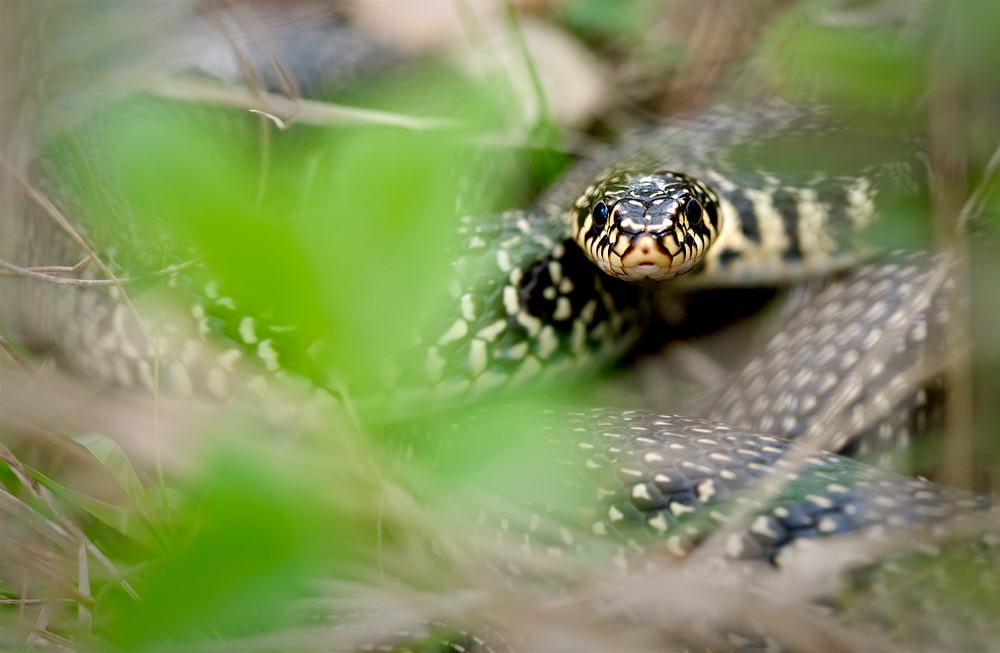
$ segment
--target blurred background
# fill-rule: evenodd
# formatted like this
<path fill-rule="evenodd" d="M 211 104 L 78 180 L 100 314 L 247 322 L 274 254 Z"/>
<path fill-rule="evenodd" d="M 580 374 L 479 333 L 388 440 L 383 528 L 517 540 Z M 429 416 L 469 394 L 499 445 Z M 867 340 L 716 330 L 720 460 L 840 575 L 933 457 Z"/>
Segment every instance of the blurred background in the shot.
<path fill-rule="evenodd" d="M 96 329 L 129 331 L 116 312 L 92 328 L 78 318 L 93 299 L 59 300 L 79 288 L 27 280 L 5 267 L 2 282 L 2 548 L 0 552 L 0 645 L 5 649 L 345 649 L 433 614 L 460 626 L 484 605 L 476 589 L 493 591 L 492 614 L 519 615 L 517 597 L 477 570 L 483 544 L 462 516 L 483 504 L 532 494 L 573 505 L 572 478 L 552 475 L 536 415 L 553 403 L 674 409 L 720 382 L 771 323 L 765 314 L 679 341 L 651 340 L 609 374 L 591 382 L 541 389 L 517 400 L 524 410 L 447 449 L 437 440 L 466 417 L 435 413 L 402 422 L 383 420 L 362 401 L 388 373 L 385 360 L 417 333 L 448 280 L 457 218 L 531 206 L 573 163 L 664 120 L 715 105 L 775 99 L 821 105 L 863 137 L 814 154 L 834 167 L 841 158 L 879 160 L 902 141 L 920 152 L 922 199 L 890 207 L 869 236 L 877 249 L 950 250 L 959 255 L 958 325 L 973 344 L 948 370 L 949 406 L 942 444 L 924 455 L 943 462 L 940 480 L 985 492 L 1000 489 L 1000 200 L 996 191 L 1000 138 L 1000 5 L 993 1 L 871 0 L 481 0 L 314 2 L 33 3 L 9 0 L 0 4 L 0 142 L 2 146 L 2 260 L 26 268 L 88 280 L 108 278 L 95 264 L 70 272 L 83 256 L 77 245 L 41 246 L 65 236 L 60 215 L 126 285 L 129 309 L 143 316 L 149 331 L 126 335 L 183 359 L 167 345 L 204 328 L 220 342 L 248 342 L 228 313 L 234 305 L 277 335 L 243 351 L 247 388 L 259 377 L 268 389 L 219 404 L 199 394 L 239 395 L 231 388 L 184 389 L 171 368 L 118 370 L 79 352 Z M 584 618 L 554 625 L 550 641 L 571 649 L 587 626 Z M 772 304 L 767 291 L 736 311 L 736 318 Z M 265 375 L 271 351 L 283 361 L 278 377 Z M 799 161 L 775 151 L 774 165 L 793 169 Z M 215 312 L 191 312 L 202 299 L 214 302 Z M 103 297 L 124 289 L 86 288 Z"/>

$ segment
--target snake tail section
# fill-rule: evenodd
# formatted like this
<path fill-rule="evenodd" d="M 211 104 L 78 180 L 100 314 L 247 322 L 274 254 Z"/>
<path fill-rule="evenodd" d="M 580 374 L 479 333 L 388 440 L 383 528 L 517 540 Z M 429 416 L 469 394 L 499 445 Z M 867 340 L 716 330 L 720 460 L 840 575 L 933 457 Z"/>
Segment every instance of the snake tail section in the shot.
<path fill-rule="evenodd" d="M 569 410 L 547 409 L 537 439 L 546 443 L 540 454 L 551 464 L 550 475 L 563 477 L 582 491 L 582 503 L 569 505 L 561 497 L 527 493 L 491 500 L 469 490 L 470 525 L 484 544 L 482 559 L 497 581 L 529 596 L 538 591 L 573 596 L 576 582 L 587 588 L 585 573 L 571 569 L 605 569 L 621 583 L 607 601 L 629 603 L 634 582 L 662 574 L 664 581 L 683 585 L 683 564 L 708 564 L 697 569 L 706 584 L 730 578 L 758 586 L 769 609 L 752 625 L 724 612 L 706 619 L 732 649 L 797 650 L 780 636 L 782 599 L 766 593 L 796 591 L 825 618 L 847 619 L 862 632 L 883 637 L 908 650 L 987 650 L 1000 634 L 1000 623 L 992 612 L 1000 603 L 1000 509 L 992 495 L 979 495 L 884 471 L 839 455 L 803 448 L 789 440 L 744 428 L 679 415 L 605 409 Z M 482 408 L 458 419 L 445 440 L 438 429 L 411 431 L 412 442 L 448 449 L 451 438 L 488 438 L 495 415 Z M 557 573 L 532 563 L 532 556 L 570 564 Z M 670 601 L 670 584 L 658 587 L 657 600 Z M 638 600 L 634 614 L 655 614 Z M 515 406 L 499 408 L 505 416 L 519 411 Z"/>

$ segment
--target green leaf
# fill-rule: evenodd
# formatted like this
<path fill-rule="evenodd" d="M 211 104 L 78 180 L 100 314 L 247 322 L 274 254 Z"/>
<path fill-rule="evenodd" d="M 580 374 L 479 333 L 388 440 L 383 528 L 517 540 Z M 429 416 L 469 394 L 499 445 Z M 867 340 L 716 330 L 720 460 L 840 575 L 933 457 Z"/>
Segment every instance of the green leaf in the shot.
<path fill-rule="evenodd" d="M 658 0 L 576 0 L 566 5 L 564 11 L 566 22 L 570 28 L 584 36 L 605 38 L 629 43 L 634 42 L 646 32 L 655 13 L 662 3 Z"/>
<path fill-rule="evenodd" d="M 48 488 L 75 504 L 107 525 L 140 544 L 150 548 L 156 548 L 157 544 L 155 539 L 143 519 L 138 515 L 133 514 L 126 508 L 105 502 L 67 488 L 63 486 L 36 470 L 31 470 L 35 477 Z"/>
<path fill-rule="evenodd" d="M 810 25 L 788 33 L 779 27 L 761 45 L 762 52 L 777 50 L 768 60 L 767 71 L 775 84 L 784 87 L 794 95 L 833 104 L 855 104 L 876 108 L 906 108 L 918 99 L 923 91 L 926 77 L 925 56 L 918 43 L 897 38 L 892 34 L 871 29 L 856 29 Z M 794 23 L 799 17 L 793 12 L 785 23 Z"/>
<path fill-rule="evenodd" d="M 337 510 L 333 497 L 351 504 L 357 499 L 343 496 L 358 491 L 328 473 L 336 465 L 315 450 L 308 456 L 269 447 L 256 433 L 239 429 L 230 436 L 240 439 L 238 443 L 222 435 L 215 452 L 206 455 L 204 475 L 189 486 L 197 506 L 176 529 L 184 535 L 166 543 L 163 554 L 136 575 L 143 588 L 143 601 L 136 603 L 123 594 L 109 595 L 104 605 L 115 618 L 112 636 L 119 650 L 160 650 L 166 638 L 173 642 L 204 642 L 207 632 L 222 637 L 241 637 L 288 624 L 288 603 L 308 593 L 307 579 L 320 575 L 346 577 L 372 558 L 374 533 L 370 508 L 355 518 L 350 513 Z"/>
<path fill-rule="evenodd" d="M 68 437 L 85 448 L 99 460 L 112 474 L 145 518 L 150 518 L 150 502 L 146 491 L 125 453 L 118 444 L 106 436 L 98 433 L 70 434 Z"/>
<path fill-rule="evenodd" d="M 158 487 L 145 488 L 149 501 L 149 505 L 158 510 L 162 510 L 163 506 L 163 497 L 165 493 L 167 504 L 173 513 L 190 506 L 190 500 L 188 496 L 178 490 L 169 487 L 163 488 L 163 494 Z"/>
<path fill-rule="evenodd" d="M 224 337 L 235 339 L 243 316 L 253 316 L 257 340 L 245 351 L 271 369 L 281 367 L 323 384 L 335 377 L 359 397 L 383 391 L 382 363 L 393 350 L 405 350 L 413 341 L 431 304 L 447 294 L 452 259 L 445 252 L 454 245 L 461 176 L 494 189 L 504 185 L 487 174 L 493 161 L 479 155 L 470 138 L 494 123 L 491 97 L 479 91 L 463 91 L 449 78 L 427 74 L 420 89 L 401 84 L 357 100 L 381 109 L 455 120 L 450 130 L 411 130 L 375 125 L 360 125 L 323 129 L 297 125 L 261 141 L 260 128 L 254 116 L 194 110 L 186 105 L 136 102 L 130 112 L 123 111 L 108 145 L 122 165 L 123 190 L 145 232 L 157 225 L 172 234 L 163 242 L 188 244 L 201 254 L 222 294 L 233 300 L 234 314 L 211 313 Z M 477 203 L 461 210 L 476 212 Z"/>
<path fill-rule="evenodd" d="M 483 496 L 502 497 L 516 501 L 523 499 L 542 500 L 549 506 L 577 506 L 586 501 L 579 489 L 587 486 L 587 481 L 579 476 L 585 471 L 580 465 L 565 465 L 555 461 L 568 453 L 552 443 L 552 418 L 547 416 L 553 406 L 565 407 L 574 405 L 570 393 L 563 390 L 533 388 L 531 392 L 434 414 L 419 423 L 418 432 L 430 434 L 428 449 L 416 449 L 416 461 L 429 474 L 431 483 L 446 497 L 467 497 L 472 502 L 483 501 Z M 583 386 L 571 386 L 579 393 Z"/>

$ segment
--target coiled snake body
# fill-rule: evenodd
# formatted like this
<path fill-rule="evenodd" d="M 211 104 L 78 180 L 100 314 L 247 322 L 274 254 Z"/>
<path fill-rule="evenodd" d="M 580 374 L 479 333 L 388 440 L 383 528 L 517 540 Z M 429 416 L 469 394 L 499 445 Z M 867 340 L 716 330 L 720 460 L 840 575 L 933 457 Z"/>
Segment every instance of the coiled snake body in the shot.
<path fill-rule="evenodd" d="M 791 108 L 774 106 L 741 113 L 722 111 L 691 121 L 680 121 L 646 137 L 642 146 L 610 155 L 616 164 L 563 207 L 582 173 L 574 172 L 544 200 L 539 211 L 507 213 L 498 219 L 464 218 L 460 231 L 463 241 L 456 258 L 455 300 L 449 313 L 455 316 L 430 334 L 431 348 L 423 362 L 428 380 L 456 385 L 469 380 L 471 390 L 499 385 L 558 366 L 583 365 L 597 356 L 606 361 L 626 347 L 649 308 L 638 288 L 606 279 L 583 257 L 584 252 L 607 272 L 613 265 L 625 279 L 661 279 L 697 267 L 691 276 L 714 285 L 771 283 L 844 267 L 853 258 L 843 236 L 866 222 L 871 214 L 874 189 L 866 177 L 833 181 L 808 188 L 790 188 L 768 174 L 756 173 L 740 178 L 718 154 L 750 141 L 804 127 L 814 117 Z M 655 238 L 645 235 L 622 210 L 642 203 L 634 197 L 635 192 L 676 219 L 657 217 L 656 227 L 644 226 Z M 631 259 L 624 268 L 620 261 L 637 256 L 643 245 L 675 260 L 673 269 Z M 629 174 L 636 169 L 654 172 L 667 170 L 690 171 L 711 183 L 684 176 Z M 604 222 L 597 228 L 592 214 L 603 206 Z M 698 211 L 698 225 L 692 226 L 684 210 Z M 597 163 L 582 166 L 584 172 L 602 171 Z M 675 198 L 659 189 L 671 183 Z M 624 221 L 634 225 L 629 233 L 622 232 Z"/>

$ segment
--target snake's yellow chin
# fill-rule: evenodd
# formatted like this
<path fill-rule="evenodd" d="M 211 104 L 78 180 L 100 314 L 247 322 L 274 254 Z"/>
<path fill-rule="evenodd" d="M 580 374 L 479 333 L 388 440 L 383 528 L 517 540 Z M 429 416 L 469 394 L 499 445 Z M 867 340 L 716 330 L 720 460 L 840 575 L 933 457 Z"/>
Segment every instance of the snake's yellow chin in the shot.
<path fill-rule="evenodd" d="M 635 239 L 631 246 L 621 259 L 621 265 L 625 268 L 644 268 L 650 266 L 656 266 L 662 268 L 671 268 L 675 262 L 680 262 L 681 256 L 672 255 L 662 247 L 652 235 L 644 235 Z"/>
<path fill-rule="evenodd" d="M 663 266 L 649 262 L 644 262 L 628 267 L 604 261 L 598 263 L 599 267 L 607 274 L 629 282 L 653 281 L 660 281 L 667 280 L 689 271 L 694 265 L 697 260 L 691 259 L 674 266 Z"/>
<path fill-rule="evenodd" d="M 621 279 L 635 282 L 648 280 L 657 281 L 669 279 L 690 270 L 696 259 L 687 259 L 682 250 L 672 254 L 668 251 L 651 235 L 645 235 L 636 239 L 626 253 L 617 262 L 613 256 L 610 262 L 599 265 L 605 272 Z"/>

